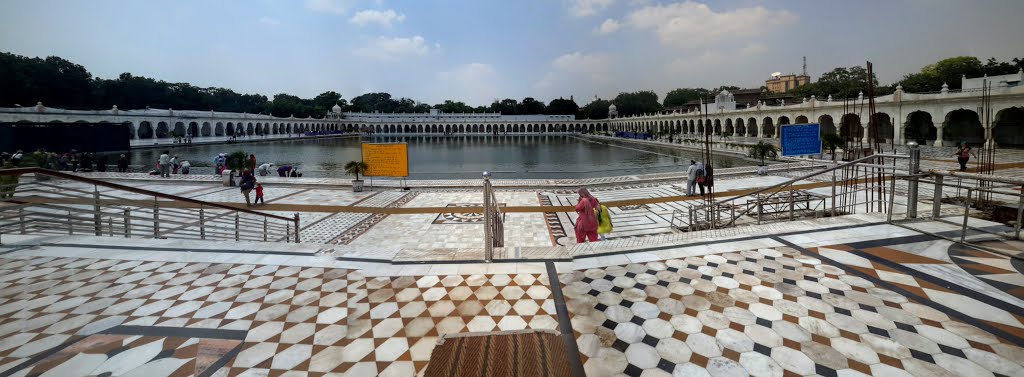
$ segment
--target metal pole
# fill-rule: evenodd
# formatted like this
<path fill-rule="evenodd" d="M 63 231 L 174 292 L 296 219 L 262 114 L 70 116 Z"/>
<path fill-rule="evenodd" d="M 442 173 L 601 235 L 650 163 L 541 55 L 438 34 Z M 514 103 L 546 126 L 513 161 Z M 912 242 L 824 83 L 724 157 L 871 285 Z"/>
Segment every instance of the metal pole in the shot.
<path fill-rule="evenodd" d="M 124 234 L 125 238 L 130 238 L 131 234 L 131 226 L 130 213 L 130 209 L 126 208 L 124 210 Z"/>
<path fill-rule="evenodd" d="M 890 196 L 889 201 L 887 217 L 887 223 L 891 224 L 892 220 L 894 204 L 896 176 L 895 170 L 892 175 L 892 182 L 889 195 Z M 908 213 L 908 218 L 910 218 L 910 213 Z"/>
<path fill-rule="evenodd" d="M 240 240 L 240 219 L 239 212 L 235 211 L 234 221 L 235 223 L 234 231 L 235 235 L 235 240 L 238 241 Z"/>
<path fill-rule="evenodd" d="M 966 198 L 964 198 L 964 212 L 962 228 L 960 240 L 960 243 L 964 243 L 967 228 L 970 206 L 971 194 L 973 189 L 968 188 Z"/>
<path fill-rule="evenodd" d="M 286 235 L 285 239 L 286 243 L 292 242 L 291 241 L 291 230 L 292 224 L 286 224 Z"/>
<path fill-rule="evenodd" d="M 794 201 L 794 192 L 790 190 L 789 195 L 789 221 L 792 221 L 794 217 L 795 206 Z"/>
<path fill-rule="evenodd" d="M 67 223 L 68 227 L 68 233 L 69 235 L 73 235 L 74 233 L 72 219 L 72 212 L 68 211 Z"/>
<path fill-rule="evenodd" d="M 934 175 L 935 183 L 933 194 L 933 202 L 932 215 L 933 219 L 938 219 L 940 216 L 940 209 L 941 209 L 943 181 L 944 177 L 941 175 Z"/>
<path fill-rule="evenodd" d="M 109 236 L 113 237 L 114 230 L 113 228 L 112 217 L 108 217 L 108 232 Z"/>
<path fill-rule="evenodd" d="M 199 228 L 201 240 L 205 240 L 206 239 L 205 232 L 205 214 L 204 209 L 200 206 L 199 213 Z"/>
<path fill-rule="evenodd" d="M 489 180 L 490 173 L 484 171 L 483 176 L 484 198 L 483 199 L 485 224 L 484 225 L 484 237 L 485 241 L 484 250 L 484 258 L 486 262 L 491 262 L 493 257 L 494 238 L 493 231 L 494 220 L 492 210 L 491 196 L 490 194 L 491 184 Z"/>
<path fill-rule="evenodd" d="M 1015 239 L 1020 239 L 1022 217 L 1024 217 L 1024 184 L 1021 187 L 1021 192 L 1019 195 L 1018 211 L 1016 224 L 1015 225 Z"/>
<path fill-rule="evenodd" d="M 154 238 L 160 238 L 159 210 L 159 201 L 155 196 L 154 200 L 153 219 L 153 230 Z"/>
<path fill-rule="evenodd" d="M 294 239 L 295 243 L 299 243 L 301 242 L 300 237 L 300 217 L 298 213 L 294 213 L 294 228 L 295 230 L 294 235 Z"/>
<path fill-rule="evenodd" d="M 760 225 L 762 220 L 763 208 L 763 203 L 762 203 L 760 198 L 758 198 L 757 201 L 757 221 L 758 225 Z"/>
<path fill-rule="evenodd" d="M 264 217 L 263 228 L 263 241 L 266 242 L 267 242 L 268 234 L 268 221 L 267 217 Z"/>
<path fill-rule="evenodd" d="M 919 173 L 920 163 L 920 150 L 918 144 L 912 141 L 907 144 L 909 151 L 910 158 L 909 163 L 909 173 L 911 177 L 908 182 L 908 193 L 907 216 L 908 219 L 917 217 L 918 187 L 918 178 L 915 176 Z M 890 212 L 892 206 L 890 204 Z"/>
<path fill-rule="evenodd" d="M 98 186 L 94 185 L 94 214 L 93 218 L 94 226 L 94 231 L 96 236 L 102 236 L 102 224 L 100 208 L 100 198 L 98 190 Z"/>
<path fill-rule="evenodd" d="M 19 208 L 19 230 L 21 234 L 25 234 L 27 233 L 24 212 L 24 208 Z"/>
<path fill-rule="evenodd" d="M 836 216 L 836 210 L 835 212 L 836 202 L 836 174 L 834 170 L 832 172 L 832 181 L 831 192 L 832 190 L 831 199 L 831 216 L 834 217 Z"/>

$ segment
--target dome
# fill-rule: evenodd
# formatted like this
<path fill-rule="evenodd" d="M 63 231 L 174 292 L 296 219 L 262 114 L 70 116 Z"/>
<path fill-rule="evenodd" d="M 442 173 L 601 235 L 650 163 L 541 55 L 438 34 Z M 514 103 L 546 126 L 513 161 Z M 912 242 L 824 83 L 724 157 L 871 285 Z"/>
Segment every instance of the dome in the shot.
<path fill-rule="evenodd" d="M 342 109 L 341 109 L 340 105 L 337 104 L 333 106 L 332 111 L 334 113 L 340 113 Z"/>
<path fill-rule="evenodd" d="M 609 107 L 610 112 L 612 110 L 616 110 L 616 106 L 613 104 L 612 103 Z"/>

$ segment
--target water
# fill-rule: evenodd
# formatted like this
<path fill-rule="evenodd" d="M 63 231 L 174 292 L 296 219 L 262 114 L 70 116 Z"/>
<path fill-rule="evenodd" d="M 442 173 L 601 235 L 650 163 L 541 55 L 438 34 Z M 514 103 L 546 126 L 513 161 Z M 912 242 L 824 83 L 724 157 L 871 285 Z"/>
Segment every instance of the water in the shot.
<path fill-rule="evenodd" d="M 595 142 L 569 136 L 416 136 L 400 137 L 382 136 L 362 139 L 344 138 L 281 141 L 227 145 L 201 145 L 169 148 L 171 154 L 190 161 L 193 174 L 212 174 L 213 158 L 220 153 L 230 153 L 237 150 L 255 154 L 259 163 L 272 162 L 278 165 L 287 164 L 299 166 L 305 177 L 345 177 L 343 166 L 349 161 L 359 159 L 361 155 L 360 142 L 405 142 L 409 144 L 410 179 L 450 179 L 479 178 L 482 171 L 492 171 L 494 178 L 581 178 L 654 173 L 684 170 L 691 159 L 701 160 L 698 152 L 615 142 L 611 143 Z M 152 170 L 162 149 L 141 149 L 130 152 L 134 171 Z M 754 162 L 727 156 L 715 157 L 715 167 L 753 166 Z"/>

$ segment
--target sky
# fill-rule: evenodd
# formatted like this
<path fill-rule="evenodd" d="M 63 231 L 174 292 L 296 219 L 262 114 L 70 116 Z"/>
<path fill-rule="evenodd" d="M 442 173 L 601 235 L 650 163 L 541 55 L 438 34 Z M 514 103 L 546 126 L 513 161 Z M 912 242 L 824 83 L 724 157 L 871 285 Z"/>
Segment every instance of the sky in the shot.
<path fill-rule="evenodd" d="M 772 72 L 799 73 L 804 55 L 812 80 L 835 67 L 859 65 L 872 61 L 880 81 L 885 85 L 940 59 L 961 54 L 1004 60 L 1024 56 L 1023 0 L 866 0 L 862 1 L 752 0 L 691 1 L 613 0 L 6 0 L 0 2 L 0 50 L 28 56 L 59 56 L 85 66 L 93 75 L 112 79 L 124 71 L 168 81 L 229 88 L 239 92 L 272 95 L 283 92 L 309 98 L 332 89 L 349 99 L 366 92 L 383 91 L 431 104 L 450 99 L 483 106 L 497 99 L 533 97 L 544 101 L 572 96 L 581 107 L 597 96 L 608 100 L 623 91 L 654 90 L 662 99 L 667 91 L 678 87 L 761 86 Z"/>

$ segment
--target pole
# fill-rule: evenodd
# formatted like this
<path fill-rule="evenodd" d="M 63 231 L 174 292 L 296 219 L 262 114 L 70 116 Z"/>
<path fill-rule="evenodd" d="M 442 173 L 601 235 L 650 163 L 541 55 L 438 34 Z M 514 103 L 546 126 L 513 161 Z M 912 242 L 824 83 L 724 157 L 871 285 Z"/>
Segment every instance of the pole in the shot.
<path fill-rule="evenodd" d="M 20 234 L 25 234 L 27 233 L 25 220 L 26 221 L 24 213 L 24 208 L 19 208 L 18 212 L 19 214 L 19 228 Z"/>
<path fill-rule="evenodd" d="M 93 218 L 94 228 L 94 232 L 96 236 L 102 236 L 102 222 L 100 208 L 100 198 L 98 190 L 98 186 L 94 185 L 94 203 L 93 212 L 94 210 Z"/>
<path fill-rule="evenodd" d="M 915 176 L 919 173 L 920 163 L 920 150 L 918 144 L 912 141 L 906 144 L 908 145 L 910 158 L 909 163 L 909 173 L 911 176 L 908 182 L 908 193 L 907 216 L 908 219 L 917 218 L 918 186 L 918 178 Z M 892 205 L 890 205 L 890 212 L 892 209 Z M 893 183 L 895 186 L 895 181 Z"/>
<path fill-rule="evenodd" d="M 836 216 L 835 206 L 836 208 L 836 175 L 835 170 L 832 171 L 831 200 L 831 216 L 834 217 Z"/>
<path fill-rule="evenodd" d="M 267 242 L 268 238 L 268 221 L 267 217 L 264 217 L 263 228 L 263 241 L 266 242 Z"/>
<path fill-rule="evenodd" d="M 494 244 L 493 240 L 494 236 L 493 232 L 494 220 L 490 191 L 491 189 L 491 184 L 489 180 L 490 175 L 489 172 L 484 172 L 483 190 L 484 198 L 483 197 L 485 222 L 484 227 L 484 237 L 485 241 L 484 250 L 484 258 L 487 263 L 492 262 L 493 256 L 493 250 Z"/>
<path fill-rule="evenodd" d="M 294 231 L 295 229 L 294 239 L 295 243 L 299 243 L 301 242 L 300 237 L 300 217 L 298 213 L 294 213 Z"/>
<path fill-rule="evenodd" d="M 154 197 L 153 223 L 153 230 L 154 238 L 160 238 L 159 212 L 159 203 L 156 197 Z"/>
<path fill-rule="evenodd" d="M 935 184 L 933 192 L 933 202 L 932 215 L 933 219 L 938 219 L 940 216 L 941 203 L 942 199 L 942 195 L 943 181 L 944 177 L 940 175 L 935 175 L 934 178 L 935 180 Z"/>
<path fill-rule="evenodd" d="M 128 208 L 124 208 L 124 237 L 126 238 L 130 238 L 131 236 L 131 230 L 130 209 Z"/>
<path fill-rule="evenodd" d="M 960 243 L 964 243 L 967 227 L 969 214 L 971 193 L 973 189 L 968 188 L 966 197 L 964 200 L 964 212 L 963 217 L 962 230 L 960 239 Z"/>
<path fill-rule="evenodd" d="M 1022 217 L 1024 217 L 1024 184 L 1021 187 L 1021 192 L 1019 195 L 1018 209 L 1017 220 L 1015 224 L 1015 239 L 1021 239 L 1020 237 Z"/>
<path fill-rule="evenodd" d="M 201 240 L 205 240 L 206 239 L 205 230 L 205 214 L 204 209 L 200 206 L 199 213 L 199 228 Z"/>
<path fill-rule="evenodd" d="M 240 239 L 240 216 L 238 211 L 236 209 L 234 219 L 234 231 L 235 241 L 239 241 Z"/>

